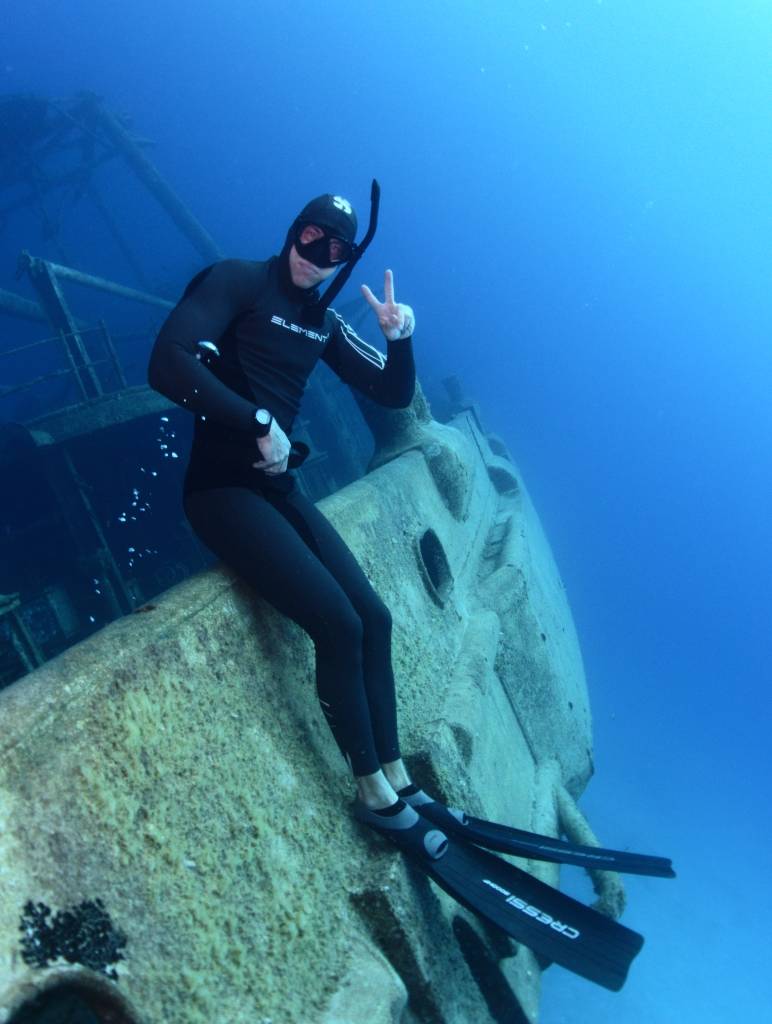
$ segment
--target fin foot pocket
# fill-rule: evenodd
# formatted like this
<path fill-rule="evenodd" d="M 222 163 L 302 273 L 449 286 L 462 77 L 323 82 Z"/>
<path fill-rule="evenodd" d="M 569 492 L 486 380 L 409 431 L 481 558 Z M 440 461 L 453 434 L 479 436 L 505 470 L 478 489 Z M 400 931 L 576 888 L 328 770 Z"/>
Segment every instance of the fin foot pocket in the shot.
<path fill-rule="evenodd" d="M 446 835 L 417 813 L 413 808 L 406 804 L 396 813 L 385 815 L 366 807 L 361 801 L 357 800 L 354 805 L 354 814 L 355 818 L 388 838 L 405 852 L 421 859 L 439 860 L 446 852 L 448 847 L 448 840 Z"/>

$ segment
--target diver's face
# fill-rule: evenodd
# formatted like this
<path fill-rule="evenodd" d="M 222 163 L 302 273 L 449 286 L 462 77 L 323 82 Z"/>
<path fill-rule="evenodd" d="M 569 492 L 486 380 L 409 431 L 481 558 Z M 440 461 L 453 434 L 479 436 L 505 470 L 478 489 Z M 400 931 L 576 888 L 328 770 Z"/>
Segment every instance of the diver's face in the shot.
<path fill-rule="evenodd" d="M 335 272 L 336 266 L 321 268 L 301 257 L 294 244 L 289 251 L 289 265 L 292 282 L 297 287 L 304 289 L 312 288 L 328 278 Z M 302 243 L 307 244 L 323 236 L 324 232 L 321 228 L 315 225 L 306 225 L 300 237 Z"/>

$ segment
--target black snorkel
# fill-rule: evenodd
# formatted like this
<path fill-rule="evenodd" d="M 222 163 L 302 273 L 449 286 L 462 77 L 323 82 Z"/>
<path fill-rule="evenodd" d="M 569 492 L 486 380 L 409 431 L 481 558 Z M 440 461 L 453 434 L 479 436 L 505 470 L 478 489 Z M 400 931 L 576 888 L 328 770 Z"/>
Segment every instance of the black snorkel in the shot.
<path fill-rule="evenodd" d="M 334 299 L 344 287 L 350 277 L 357 262 L 362 256 L 371 242 L 377 229 L 380 195 L 380 187 L 376 179 L 372 179 L 371 194 L 370 217 L 367 231 L 361 243 L 353 245 L 353 255 L 337 274 L 334 280 L 316 302 L 306 307 L 304 311 L 304 319 L 312 324 L 320 325 L 327 309 Z"/>

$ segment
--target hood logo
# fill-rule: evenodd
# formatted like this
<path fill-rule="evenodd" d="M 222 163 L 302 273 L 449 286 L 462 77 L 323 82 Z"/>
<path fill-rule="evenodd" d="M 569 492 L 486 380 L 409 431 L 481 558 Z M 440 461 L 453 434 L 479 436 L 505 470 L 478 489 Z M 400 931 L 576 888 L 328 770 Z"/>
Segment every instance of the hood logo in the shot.
<path fill-rule="evenodd" d="M 313 340 L 321 343 L 325 343 L 329 337 L 329 333 L 323 334 L 313 331 L 287 321 L 283 318 L 277 315 L 273 315 L 270 322 L 294 333 L 301 334 Z"/>
<path fill-rule="evenodd" d="M 349 216 L 352 214 L 353 210 L 349 202 L 341 196 L 333 196 L 332 201 L 334 206 Z"/>

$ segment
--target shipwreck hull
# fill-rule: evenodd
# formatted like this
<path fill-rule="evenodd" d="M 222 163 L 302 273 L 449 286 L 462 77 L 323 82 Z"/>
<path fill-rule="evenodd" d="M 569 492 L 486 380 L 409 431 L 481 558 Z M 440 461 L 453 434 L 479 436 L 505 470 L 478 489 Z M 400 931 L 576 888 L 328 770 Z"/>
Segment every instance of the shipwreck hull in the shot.
<path fill-rule="evenodd" d="M 348 814 L 353 785 L 315 700 L 311 641 L 223 567 L 190 578 L 0 692 L 0 1024 L 11 1021 L 34 996 L 69 981 L 101 995 L 106 1020 L 172 1024 L 448 1022 L 537 1019 L 540 968 L 530 951 L 483 926 Z M 378 446 L 372 472 L 320 502 L 392 611 L 402 748 L 417 779 L 437 795 L 476 814 L 534 830 L 590 837 L 573 803 L 592 775 L 591 718 L 580 652 L 563 585 L 523 482 L 499 445 L 486 438 L 472 409 L 438 425 L 420 401 L 406 414 L 391 414 L 389 431 L 371 422 Z M 557 883 L 556 865 L 528 864 L 545 881 Z M 600 896 L 618 911 L 620 890 L 612 887 Z"/>

